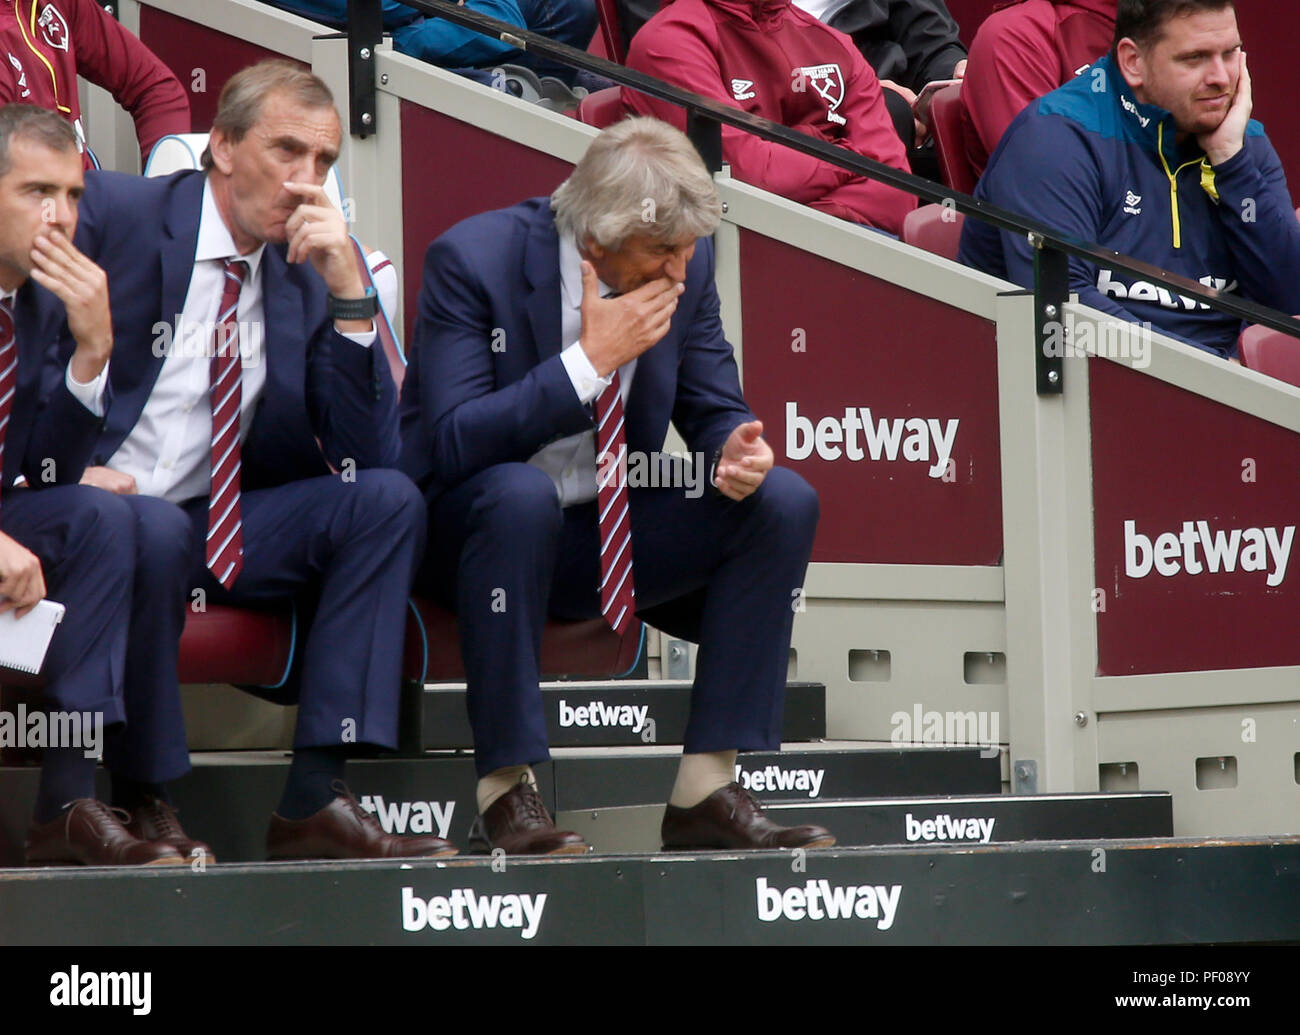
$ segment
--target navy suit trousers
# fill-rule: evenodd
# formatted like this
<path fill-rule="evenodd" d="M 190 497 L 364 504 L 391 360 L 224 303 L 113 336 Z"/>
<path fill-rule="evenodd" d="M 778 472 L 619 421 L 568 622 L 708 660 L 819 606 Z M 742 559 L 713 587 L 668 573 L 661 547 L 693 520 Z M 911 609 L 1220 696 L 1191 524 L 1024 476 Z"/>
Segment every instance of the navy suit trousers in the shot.
<path fill-rule="evenodd" d="M 423 500 L 407 476 L 391 470 L 361 470 L 352 478 L 327 476 L 241 494 L 244 566 L 231 591 L 224 590 L 207 571 L 204 548 L 208 520 L 206 496 L 179 506 L 151 497 L 124 497 L 135 513 L 138 545 L 126 672 L 127 709 L 133 721 L 109 745 L 111 767 L 135 758 L 139 768 L 125 774 L 137 779 L 163 781 L 185 774 L 189 767 L 176 673 L 177 649 L 188 611 L 211 603 L 260 607 L 310 597 L 315 611 L 305 636 L 299 629 L 302 675 L 294 747 L 323 747 L 354 743 L 396 748 L 403 643 L 410 584 L 423 549 L 426 521 Z"/>
<path fill-rule="evenodd" d="M 754 495 L 738 503 L 709 493 L 692 499 L 680 488 L 629 488 L 637 613 L 655 627 L 700 644 L 685 752 L 778 749 L 791 631 L 819 514 L 816 493 L 789 469 L 774 468 Z M 420 577 L 421 585 L 457 611 L 469 689 L 468 703 L 480 776 L 509 765 L 538 763 L 550 757 L 539 687 L 541 637 L 546 618 L 580 619 L 599 616 L 599 541 L 595 502 L 562 508 L 550 477 L 524 462 L 493 466 L 441 495 L 430 506 L 430 550 Z"/>
<path fill-rule="evenodd" d="M 82 486 L 62 486 L 36 490 L 7 488 L 0 503 L 0 530 L 34 553 L 41 562 L 47 598 L 65 604 L 66 612 L 51 641 L 42 671 L 46 704 L 53 710 L 101 712 L 106 727 L 126 720 L 122 689 L 134 547 L 134 527 L 129 509 L 117 498 L 101 490 Z"/>

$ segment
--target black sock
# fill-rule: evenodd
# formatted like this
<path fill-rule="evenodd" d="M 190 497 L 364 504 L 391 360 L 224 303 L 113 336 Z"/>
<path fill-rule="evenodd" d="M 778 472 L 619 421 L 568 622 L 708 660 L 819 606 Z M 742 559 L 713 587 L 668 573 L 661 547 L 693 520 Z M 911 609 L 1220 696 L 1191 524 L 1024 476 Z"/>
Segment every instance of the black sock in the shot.
<path fill-rule="evenodd" d="M 97 757 L 86 758 L 82 748 L 65 747 L 61 748 L 45 748 L 34 815 L 36 824 L 44 824 L 54 819 L 69 802 L 79 798 L 95 798 L 95 771 L 98 761 Z"/>
<path fill-rule="evenodd" d="M 276 811 L 282 818 L 294 820 L 306 819 L 327 806 L 338 794 L 335 784 L 343 781 L 345 765 L 350 749 L 344 746 L 305 748 L 295 750 L 282 798 Z"/>
<path fill-rule="evenodd" d="M 156 798 L 170 804 L 170 799 L 165 784 L 134 780 L 123 777 L 116 773 L 111 773 L 111 804 L 115 807 L 130 811 L 145 805 L 149 798 Z"/>

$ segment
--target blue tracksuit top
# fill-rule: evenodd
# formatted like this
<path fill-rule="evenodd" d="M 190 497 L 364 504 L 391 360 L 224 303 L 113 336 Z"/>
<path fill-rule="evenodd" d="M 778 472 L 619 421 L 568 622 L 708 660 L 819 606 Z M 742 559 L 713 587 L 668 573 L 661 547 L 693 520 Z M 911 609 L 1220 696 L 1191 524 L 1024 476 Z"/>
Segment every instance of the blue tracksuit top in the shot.
<path fill-rule="evenodd" d="M 1031 103 L 1007 129 L 974 195 L 1076 237 L 1291 314 L 1300 313 L 1300 225 L 1292 205 L 1281 164 L 1260 123 L 1250 121 L 1242 151 L 1222 165 L 1212 168 L 1193 136 L 1178 145 L 1173 115 L 1158 106 L 1139 104 L 1109 56 L 1070 83 Z M 1152 283 L 1071 258 L 1071 291 L 1086 305 L 1153 328 L 1224 357 L 1234 356 L 1241 322 Z M 1030 289 L 1033 283 L 1033 251 L 1024 236 L 1002 232 L 970 218 L 964 224 L 959 260 Z"/>

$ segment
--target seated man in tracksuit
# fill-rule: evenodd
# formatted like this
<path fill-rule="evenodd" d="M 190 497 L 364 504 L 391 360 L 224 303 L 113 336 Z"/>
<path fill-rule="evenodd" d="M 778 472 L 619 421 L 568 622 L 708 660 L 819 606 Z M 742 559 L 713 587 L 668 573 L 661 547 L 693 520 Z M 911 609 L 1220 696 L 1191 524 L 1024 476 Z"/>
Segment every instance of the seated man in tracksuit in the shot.
<path fill-rule="evenodd" d="M 885 105 L 878 79 L 851 39 L 784 0 L 672 0 L 638 32 L 629 51 L 627 66 L 899 169 L 910 171 L 904 148 Z M 735 178 L 842 218 L 900 235 L 905 216 L 917 206 L 914 196 L 726 125 L 722 129 L 723 154 Z M 623 104 L 630 113 L 653 116 L 685 130 L 685 109 L 624 87 Z"/>
<path fill-rule="evenodd" d="M 1199 0 L 1192 11 L 1179 14 L 1176 0 L 1120 0 L 1113 52 L 1081 77 L 1031 104 L 1008 128 L 975 195 L 1069 234 L 1285 312 L 1300 312 L 1300 230 L 1278 157 L 1259 123 L 1251 120 L 1251 82 L 1231 0 Z M 1070 262 L 1070 288 L 1086 305 L 1154 329 L 1225 358 L 1234 358 L 1241 321 L 1156 285 L 1075 259 Z M 973 219 L 965 223 L 959 260 L 1027 287 L 1033 284 L 1033 252 L 1024 236 L 1006 233 Z"/>

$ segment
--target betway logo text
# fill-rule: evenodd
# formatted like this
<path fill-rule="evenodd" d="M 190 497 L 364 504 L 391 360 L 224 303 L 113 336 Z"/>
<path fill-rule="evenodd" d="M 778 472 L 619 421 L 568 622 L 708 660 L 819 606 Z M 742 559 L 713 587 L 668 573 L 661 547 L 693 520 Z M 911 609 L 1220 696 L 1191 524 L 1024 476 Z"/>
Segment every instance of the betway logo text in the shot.
<path fill-rule="evenodd" d="M 570 727 L 574 726 L 598 728 L 607 727 L 628 727 L 634 732 L 639 732 L 645 724 L 648 712 L 648 705 L 639 706 L 623 705 L 606 705 L 603 701 L 595 700 L 584 706 L 571 706 L 562 698 L 559 703 L 559 722 L 561 727 Z"/>
<path fill-rule="evenodd" d="M 941 478 L 947 470 L 961 419 L 901 418 L 873 420 L 870 407 L 846 407 L 843 417 L 824 416 L 814 425 L 812 420 L 798 413 L 796 402 L 787 402 L 785 455 L 791 461 L 804 461 L 815 451 L 822 460 L 835 461 L 843 457 L 852 462 L 864 460 L 894 462 L 929 462 L 928 477 Z"/>
<path fill-rule="evenodd" d="M 808 880 L 805 885 L 781 889 L 769 887 L 765 878 L 759 877 L 755 882 L 758 920 L 769 923 L 782 918 L 795 922 L 806 920 L 817 921 L 828 920 L 875 919 L 878 930 L 887 930 L 893 925 L 901 893 L 901 885 L 883 886 L 831 886 L 827 880 Z"/>
<path fill-rule="evenodd" d="M 507 928 L 519 928 L 521 939 L 531 940 L 540 926 L 548 895 L 508 894 L 480 895 L 470 888 L 456 888 L 447 896 L 433 896 L 426 901 L 413 893 L 413 887 L 402 887 L 402 920 L 404 931 L 418 931 L 430 926 L 435 931 Z"/>
<path fill-rule="evenodd" d="M 783 769 L 774 765 L 751 771 L 744 771 L 738 763 L 735 767 L 735 778 L 745 789 L 757 792 L 797 790 L 807 792 L 809 798 L 815 798 L 819 795 L 824 776 L 824 769 Z"/>
<path fill-rule="evenodd" d="M 975 841 L 986 844 L 990 842 L 995 820 L 991 818 L 953 818 L 946 814 L 941 814 L 932 819 L 916 821 L 908 812 L 905 816 L 905 832 L 907 841 Z"/>
<path fill-rule="evenodd" d="M 415 801 L 387 802 L 379 795 L 365 795 L 360 800 L 361 806 L 376 816 L 383 830 L 390 834 L 435 834 L 441 838 L 446 838 L 456 802 Z"/>
<path fill-rule="evenodd" d="M 1155 303 L 1166 309 L 1191 311 L 1199 309 L 1208 311 L 1210 306 L 1189 297 L 1175 294 L 1167 288 L 1150 282 L 1137 280 L 1128 285 L 1115 280 L 1111 270 L 1103 268 L 1098 271 L 1097 289 L 1103 294 L 1122 300 L 1137 301 Z M 1237 282 L 1207 275 L 1199 278 L 1199 283 L 1210 289 L 1225 292 L 1234 292 L 1238 286 Z"/>
<path fill-rule="evenodd" d="M 1296 526 L 1257 528 L 1212 531 L 1207 521 L 1184 521 L 1181 532 L 1167 532 L 1152 538 L 1136 531 L 1136 521 L 1126 520 L 1124 524 L 1125 574 L 1131 579 L 1146 578 L 1153 570 L 1162 576 L 1171 577 L 1183 571 L 1190 575 L 1242 572 L 1268 572 L 1267 585 L 1275 588 L 1285 579 Z"/>

